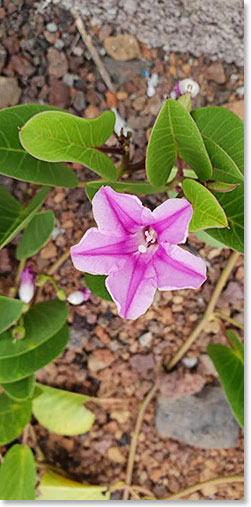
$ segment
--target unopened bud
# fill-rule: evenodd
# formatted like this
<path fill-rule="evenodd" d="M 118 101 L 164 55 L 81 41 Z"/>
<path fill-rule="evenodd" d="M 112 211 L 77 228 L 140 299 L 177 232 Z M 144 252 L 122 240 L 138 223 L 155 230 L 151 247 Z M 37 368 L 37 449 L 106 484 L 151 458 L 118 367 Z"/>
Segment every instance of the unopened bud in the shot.
<path fill-rule="evenodd" d="M 12 336 L 15 342 L 16 341 L 22 339 L 25 337 L 25 328 L 19 324 L 12 329 Z"/>
<path fill-rule="evenodd" d="M 64 290 L 62 289 L 58 289 L 56 293 L 59 300 L 61 301 L 65 301 L 66 299 L 66 295 Z"/>
<path fill-rule="evenodd" d="M 79 305 L 88 300 L 91 294 L 91 291 L 87 288 L 83 289 L 80 289 L 71 293 L 67 298 L 67 300 L 70 304 L 75 305 Z"/>
<path fill-rule="evenodd" d="M 35 278 L 35 274 L 34 274 L 32 266 L 28 266 L 22 271 L 21 276 L 21 280 L 19 290 L 19 296 L 20 300 L 24 302 L 25 304 L 29 304 L 33 297 L 34 296 L 35 286 L 34 282 Z"/>

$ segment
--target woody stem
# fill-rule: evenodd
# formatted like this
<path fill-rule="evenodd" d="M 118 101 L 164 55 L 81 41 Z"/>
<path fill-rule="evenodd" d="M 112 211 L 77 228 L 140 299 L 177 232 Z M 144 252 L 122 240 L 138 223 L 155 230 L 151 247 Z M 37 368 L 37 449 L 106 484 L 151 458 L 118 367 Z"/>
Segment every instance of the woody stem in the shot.
<path fill-rule="evenodd" d="M 189 349 L 192 345 L 204 327 L 206 322 L 211 318 L 220 295 L 231 272 L 234 267 L 239 256 L 238 252 L 234 251 L 229 258 L 227 263 L 220 276 L 214 290 L 203 317 L 191 334 L 186 341 L 180 348 L 175 355 L 171 360 L 166 366 L 168 370 L 172 369 L 177 363 L 185 354 Z"/>

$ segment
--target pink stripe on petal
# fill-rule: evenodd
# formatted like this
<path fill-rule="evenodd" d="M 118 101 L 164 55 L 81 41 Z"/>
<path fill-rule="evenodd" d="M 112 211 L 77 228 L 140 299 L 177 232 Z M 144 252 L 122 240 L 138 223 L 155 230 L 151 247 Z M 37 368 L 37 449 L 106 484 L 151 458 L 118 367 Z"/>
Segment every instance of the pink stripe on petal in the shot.
<path fill-rule="evenodd" d="M 174 244 L 185 243 L 188 233 L 189 224 L 191 220 L 193 212 L 192 205 L 185 199 L 176 199 L 169 199 L 159 206 L 153 211 L 154 221 L 152 224 L 158 235 L 159 242 L 166 242 Z"/>
<path fill-rule="evenodd" d="M 166 246 L 160 246 L 153 257 L 153 264 L 156 272 L 158 289 L 161 290 L 171 290 L 189 288 L 198 289 L 206 279 L 206 267 L 205 263 L 202 259 L 175 245 L 168 245 Z"/>
<path fill-rule="evenodd" d="M 135 245 L 135 239 L 130 237 L 126 238 L 117 238 L 100 233 L 97 228 L 90 228 L 85 234 L 79 243 L 71 248 L 71 255 L 74 266 L 81 271 L 93 274 L 107 274 L 122 267 L 125 263 L 128 256 L 137 251 L 137 242 Z"/>
<path fill-rule="evenodd" d="M 136 196 L 115 192 L 110 186 L 102 186 L 93 198 L 93 211 L 94 217 L 100 231 L 106 234 L 110 234 L 117 237 L 135 232 L 140 226 L 147 224 L 151 221 L 151 211 L 143 206 L 140 200 Z"/>
<path fill-rule="evenodd" d="M 126 264 L 118 271 L 109 275 L 106 281 L 106 286 L 117 306 L 119 315 L 124 318 L 131 319 L 136 319 L 145 312 L 152 303 L 157 286 L 156 285 L 156 276 L 151 263 L 145 262 L 140 254 L 137 254 L 128 258 Z"/>

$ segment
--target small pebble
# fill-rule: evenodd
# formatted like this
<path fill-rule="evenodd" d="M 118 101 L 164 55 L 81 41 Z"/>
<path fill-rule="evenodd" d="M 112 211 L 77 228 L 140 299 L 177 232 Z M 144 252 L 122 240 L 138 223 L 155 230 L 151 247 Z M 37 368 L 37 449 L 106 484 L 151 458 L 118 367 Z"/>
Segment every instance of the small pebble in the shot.
<path fill-rule="evenodd" d="M 182 360 L 183 365 L 190 369 L 194 368 L 197 364 L 198 362 L 198 358 L 194 357 L 187 357 Z"/>
<path fill-rule="evenodd" d="M 51 22 L 50 24 L 49 22 L 46 26 L 47 30 L 52 33 L 55 33 L 57 30 L 57 25 L 55 23 Z"/>
<path fill-rule="evenodd" d="M 150 332 L 144 333 L 141 337 L 140 335 L 139 341 L 140 345 L 145 347 L 150 345 L 151 342 L 153 338 L 153 336 L 152 332 L 148 331 Z"/>
<path fill-rule="evenodd" d="M 57 39 L 54 45 L 56 49 L 60 51 L 61 50 L 64 48 L 64 42 L 63 40 L 59 38 L 60 39 Z"/>

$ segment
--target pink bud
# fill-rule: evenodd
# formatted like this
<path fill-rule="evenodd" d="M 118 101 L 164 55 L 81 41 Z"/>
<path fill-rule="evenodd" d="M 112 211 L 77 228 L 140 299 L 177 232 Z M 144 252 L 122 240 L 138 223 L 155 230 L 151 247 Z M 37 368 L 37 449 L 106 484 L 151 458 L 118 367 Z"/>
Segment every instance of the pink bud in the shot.
<path fill-rule="evenodd" d="M 83 289 L 80 289 L 73 292 L 67 297 L 67 300 L 70 304 L 75 305 L 79 305 L 88 300 L 91 294 L 91 291 L 87 288 Z"/>
<path fill-rule="evenodd" d="M 21 276 L 21 280 L 19 290 L 19 296 L 20 300 L 27 304 L 29 304 L 32 299 L 34 295 L 35 287 L 34 281 L 35 279 L 35 275 L 32 266 L 30 266 L 32 265 L 28 266 L 22 271 Z"/>
<path fill-rule="evenodd" d="M 182 95 L 188 93 L 190 93 L 192 98 L 194 98 L 199 92 L 200 87 L 199 87 L 198 83 L 191 79 L 188 78 L 180 81 L 179 82 L 179 87 L 181 96 Z"/>

